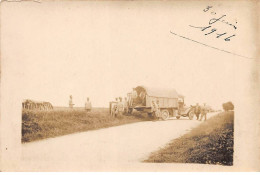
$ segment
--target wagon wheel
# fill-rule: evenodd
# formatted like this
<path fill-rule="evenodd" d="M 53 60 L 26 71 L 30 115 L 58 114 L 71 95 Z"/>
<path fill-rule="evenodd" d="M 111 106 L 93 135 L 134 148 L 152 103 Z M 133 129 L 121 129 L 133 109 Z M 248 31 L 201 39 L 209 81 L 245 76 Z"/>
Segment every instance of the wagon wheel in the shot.
<path fill-rule="evenodd" d="M 161 114 L 161 118 L 164 120 L 167 120 L 169 117 L 169 111 L 167 110 L 162 110 Z"/>
<path fill-rule="evenodd" d="M 189 119 L 192 120 L 193 120 L 194 115 L 194 111 L 190 111 L 188 114 Z"/>
<path fill-rule="evenodd" d="M 147 113 L 148 117 L 153 117 L 153 113 Z"/>

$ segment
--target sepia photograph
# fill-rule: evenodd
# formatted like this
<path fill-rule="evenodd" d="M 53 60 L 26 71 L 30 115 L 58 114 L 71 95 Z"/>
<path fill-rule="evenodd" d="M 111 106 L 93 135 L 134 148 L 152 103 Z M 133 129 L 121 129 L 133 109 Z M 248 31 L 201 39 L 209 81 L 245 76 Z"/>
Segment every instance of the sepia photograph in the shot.
<path fill-rule="evenodd" d="M 210 171 L 259 171 L 259 152 L 259 101 L 259 60 L 257 60 L 257 19 L 253 17 L 257 12 L 257 1 L 99 1 L 11 1 L 1 1 L 1 166 L 1 171 L 44 172 L 84 171 L 91 172 L 137 172 Z"/>

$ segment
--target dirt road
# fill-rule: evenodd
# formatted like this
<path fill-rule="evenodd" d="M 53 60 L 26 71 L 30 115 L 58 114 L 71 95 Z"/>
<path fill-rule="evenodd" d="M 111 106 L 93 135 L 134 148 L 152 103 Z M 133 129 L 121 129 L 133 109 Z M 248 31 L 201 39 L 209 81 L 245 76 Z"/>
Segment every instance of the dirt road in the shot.
<path fill-rule="evenodd" d="M 44 140 L 30 143 L 23 144 L 22 147 L 21 163 L 24 170 L 29 170 L 33 171 L 37 169 L 38 171 L 53 170 L 53 166 L 59 167 L 64 166 L 67 170 L 74 169 L 73 165 L 77 163 L 77 167 L 84 166 L 85 169 L 93 169 L 98 168 L 97 165 L 99 166 L 113 164 L 113 165 L 133 163 L 139 163 L 148 157 L 150 153 L 164 146 L 173 139 L 177 138 L 184 134 L 201 123 L 196 120 L 190 120 L 186 118 L 174 119 L 166 121 L 155 121 L 157 122 L 150 121 L 131 124 L 85 132 L 54 138 Z M 208 115 L 210 117 L 215 114 L 212 113 Z"/>

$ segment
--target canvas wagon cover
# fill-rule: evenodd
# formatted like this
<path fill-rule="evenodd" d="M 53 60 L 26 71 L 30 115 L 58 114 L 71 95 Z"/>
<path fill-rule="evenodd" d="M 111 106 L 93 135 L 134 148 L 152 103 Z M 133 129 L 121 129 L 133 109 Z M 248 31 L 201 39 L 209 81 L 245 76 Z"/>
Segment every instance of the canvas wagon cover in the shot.
<path fill-rule="evenodd" d="M 143 86 L 138 86 L 141 87 L 146 90 L 147 95 L 153 97 L 158 97 L 173 98 L 183 98 L 184 96 L 180 94 L 179 95 L 175 89 L 168 89 L 158 88 L 154 88 Z"/>

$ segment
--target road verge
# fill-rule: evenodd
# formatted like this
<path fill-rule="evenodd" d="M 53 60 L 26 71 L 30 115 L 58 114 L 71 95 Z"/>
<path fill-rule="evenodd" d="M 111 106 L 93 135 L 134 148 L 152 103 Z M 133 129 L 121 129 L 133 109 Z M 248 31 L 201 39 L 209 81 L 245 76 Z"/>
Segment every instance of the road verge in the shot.
<path fill-rule="evenodd" d="M 152 153 L 148 159 L 143 162 L 164 163 L 197 163 L 210 164 L 229 165 L 233 165 L 233 155 L 234 121 L 234 111 L 229 111 L 227 112 L 223 112 L 216 115 L 211 118 L 197 127 L 193 129 L 188 133 L 176 139 L 171 142 L 164 148 L 158 151 Z"/>

